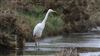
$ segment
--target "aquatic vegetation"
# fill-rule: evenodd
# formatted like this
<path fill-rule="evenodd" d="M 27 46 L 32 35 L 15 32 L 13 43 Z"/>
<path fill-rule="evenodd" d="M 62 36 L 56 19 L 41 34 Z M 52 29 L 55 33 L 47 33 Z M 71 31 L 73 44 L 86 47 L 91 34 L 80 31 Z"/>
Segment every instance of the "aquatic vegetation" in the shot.
<path fill-rule="evenodd" d="M 79 52 L 78 54 L 77 48 L 63 48 L 61 52 L 60 50 L 60 52 L 55 55 L 57 56 L 79 56 Z"/>

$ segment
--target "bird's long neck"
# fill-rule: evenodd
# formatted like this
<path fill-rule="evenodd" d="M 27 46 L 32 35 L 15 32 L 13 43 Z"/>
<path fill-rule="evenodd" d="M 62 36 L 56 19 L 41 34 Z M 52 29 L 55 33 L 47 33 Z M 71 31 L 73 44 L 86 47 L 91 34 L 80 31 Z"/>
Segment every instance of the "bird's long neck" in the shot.
<path fill-rule="evenodd" d="M 47 19 L 50 12 L 48 11 L 46 14 L 46 15 L 43 21 L 41 22 L 44 23 L 48 20 Z"/>

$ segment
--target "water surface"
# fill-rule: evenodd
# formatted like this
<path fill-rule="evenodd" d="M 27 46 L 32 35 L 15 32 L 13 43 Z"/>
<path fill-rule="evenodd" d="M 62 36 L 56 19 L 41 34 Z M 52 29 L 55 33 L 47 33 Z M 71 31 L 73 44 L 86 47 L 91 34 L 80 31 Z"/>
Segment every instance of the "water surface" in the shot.
<path fill-rule="evenodd" d="M 54 54 L 58 53 L 62 48 L 67 48 L 67 47 L 80 47 L 80 48 L 91 48 L 91 49 L 93 48 L 96 49 L 95 52 L 97 52 L 98 53 L 99 51 L 98 52 L 96 50 L 98 49 L 98 50 L 100 50 L 99 48 L 100 48 L 100 44 L 99 43 L 100 43 L 100 35 L 99 32 L 89 32 L 89 33 L 73 33 L 68 35 L 64 35 L 64 36 L 53 36 L 53 37 L 46 37 L 47 38 L 41 39 L 40 41 L 38 41 L 40 44 L 39 44 L 39 48 L 41 49 L 38 51 L 36 50 L 35 45 L 33 42 L 27 42 L 25 43 L 25 46 L 23 50 L 6 50 L 5 48 L 4 50 L 1 49 L 0 51 L 0 56 L 27 56 L 27 55 L 33 55 L 34 56 L 34 55 L 41 56 L 41 55 L 52 55 L 53 56 Z M 89 53 L 90 54 L 92 51 L 89 51 L 90 53 Z M 81 55 L 82 56 L 83 54 Z M 97 49 L 96 49 L 97 48 Z M 86 54 L 86 53 L 85 53 Z"/>

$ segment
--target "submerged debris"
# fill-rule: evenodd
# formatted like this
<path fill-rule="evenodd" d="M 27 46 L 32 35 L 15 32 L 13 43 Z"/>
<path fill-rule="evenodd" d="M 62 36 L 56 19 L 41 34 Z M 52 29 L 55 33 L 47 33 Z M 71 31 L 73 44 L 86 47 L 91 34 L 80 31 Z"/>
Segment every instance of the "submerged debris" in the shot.
<path fill-rule="evenodd" d="M 64 48 L 63 50 L 56 54 L 56 56 L 79 56 L 78 51 L 77 53 L 77 48 Z"/>

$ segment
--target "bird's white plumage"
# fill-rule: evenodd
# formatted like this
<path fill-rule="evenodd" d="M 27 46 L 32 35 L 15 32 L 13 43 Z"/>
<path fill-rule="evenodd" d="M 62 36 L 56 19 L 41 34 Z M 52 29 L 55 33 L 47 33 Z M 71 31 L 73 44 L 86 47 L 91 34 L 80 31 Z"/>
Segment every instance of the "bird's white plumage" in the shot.
<path fill-rule="evenodd" d="M 50 8 L 46 14 L 45 18 L 44 19 L 41 23 L 39 23 L 35 26 L 33 31 L 33 35 L 35 38 L 35 43 L 38 48 L 39 42 L 37 46 L 36 40 L 37 42 L 36 38 L 40 38 L 44 29 L 46 21 L 47 21 L 48 16 L 50 12 L 56 12 L 51 9 Z"/>
<path fill-rule="evenodd" d="M 38 23 L 35 27 L 33 31 L 33 37 L 34 35 L 36 39 L 37 38 L 41 37 L 42 33 L 43 29 L 44 31 L 45 24 L 47 20 L 48 16 L 50 12 L 56 12 L 51 9 L 50 8 L 46 14 L 46 15 L 44 19 L 41 23 Z"/>
<path fill-rule="evenodd" d="M 42 33 L 43 29 L 44 31 L 45 24 L 39 23 L 35 26 L 35 27 L 33 31 L 33 37 L 35 34 L 37 38 L 41 37 Z"/>

